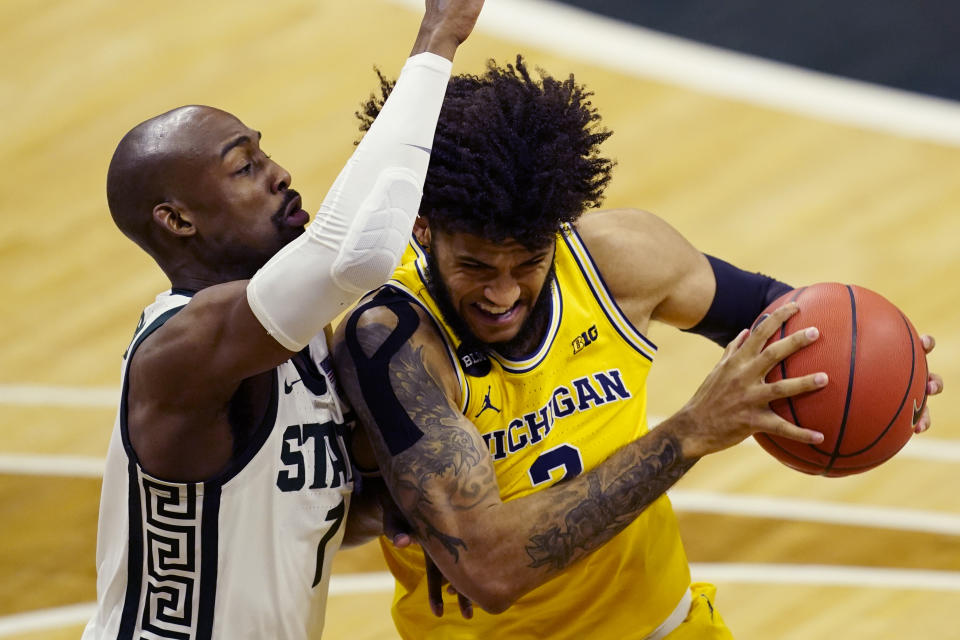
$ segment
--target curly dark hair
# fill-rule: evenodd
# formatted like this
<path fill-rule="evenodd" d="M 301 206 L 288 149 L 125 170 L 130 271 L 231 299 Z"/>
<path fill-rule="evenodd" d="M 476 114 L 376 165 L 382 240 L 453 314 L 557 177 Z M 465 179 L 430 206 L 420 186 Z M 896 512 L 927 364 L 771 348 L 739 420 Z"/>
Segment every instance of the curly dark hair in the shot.
<path fill-rule="evenodd" d="M 599 155 L 599 145 L 612 134 L 600 126 L 600 116 L 588 98 L 594 94 L 575 82 L 573 75 L 559 81 L 537 68 L 540 80 L 532 79 L 522 56 L 518 54 L 515 65 L 498 66 L 494 60 L 489 60 L 484 75 L 457 75 L 450 80 L 440 115 L 420 210 L 433 226 L 447 232 L 466 232 L 498 242 L 511 238 L 532 249 L 547 245 L 555 236 L 561 223 L 575 221 L 586 209 L 600 206 L 615 162 Z M 372 95 L 356 114 L 361 121 L 361 131 L 367 131 L 396 83 L 377 71 L 380 81 L 380 95 Z"/>

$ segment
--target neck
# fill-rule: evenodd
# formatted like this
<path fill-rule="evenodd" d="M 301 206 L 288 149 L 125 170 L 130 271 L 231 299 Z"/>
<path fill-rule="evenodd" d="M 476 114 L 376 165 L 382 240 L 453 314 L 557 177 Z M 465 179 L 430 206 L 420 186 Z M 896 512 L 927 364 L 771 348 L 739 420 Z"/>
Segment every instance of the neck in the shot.
<path fill-rule="evenodd" d="M 544 314 L 536 307 L 528 322 L 528 326 L 515 337 L 509 341 L 492 345 L 497 352 L 513 360 L 521 359 L 531 354 L 542 341 L 549 321 L 549 307 Z"/>
<path fill-rule="evenodd" d="M 224 262 L 217 264 L 211 264 L 194 259 L 190 256 L 167 256 L 165 260 L 157 261 L 174 288 L 198 291 L 208 287 L 238 280 L 246 280 L 252 277 L 256 270 L 246 265 L 234 264 Z"/>
<path fill-rule="evenodd" d="M 194 291 L 199 291 L 208 287 L 238 280 L 248 279 L 250 277 L 242 274 L 217 273 L 201 268 L 196 265 L 191 265 L 191 268 L 163 268 L 164 272 L 170 281 L 172 288 Z"/>
<path fill-rule="evenodd" d="M 222 283 L 216 282 L 212 282 L 201 279 L 193 278 L 170 278 L 171 286 L 172 289 L 177 289 L 196 292 L 211 286 Z"/>
<path fill-rule="evenodd" d="M 182 289 L 194 291 L 199 291 L 208 287 L 228 281 L 218 274 L 211 272 L 203 266 L 186 260 L 168 260 L 161 262 L 157 260 L 174 289 Z"/>

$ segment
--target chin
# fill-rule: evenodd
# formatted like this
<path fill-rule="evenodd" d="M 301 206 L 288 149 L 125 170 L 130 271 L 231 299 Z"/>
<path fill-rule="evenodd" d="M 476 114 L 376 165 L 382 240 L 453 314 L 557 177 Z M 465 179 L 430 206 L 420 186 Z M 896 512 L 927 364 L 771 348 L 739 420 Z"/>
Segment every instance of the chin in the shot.
<path fill-rule="evenodd" d="M 281 248 L 300 236 L 306 231 L 306 226 L 300 227 L 286 227 L 281 230 L 280 235 Z"/>
<path fill-rule="evenodd" d="M 494 346 L 509 343 L 517 334 L 517 332 L 502 332 L 502 333 L 482 335 L 479 336 L 483 343 L 489 346 Z"/>
<path fill-rule="evenodd" d="M 470 329 L 479 340 L 488 345 L 500 344 L 508 342 L 512 340 L 519 334 L 522 323 L 519 323 L 515 326 L 493 329 L 486 327 L 482 327 L 471 326 Z"/>

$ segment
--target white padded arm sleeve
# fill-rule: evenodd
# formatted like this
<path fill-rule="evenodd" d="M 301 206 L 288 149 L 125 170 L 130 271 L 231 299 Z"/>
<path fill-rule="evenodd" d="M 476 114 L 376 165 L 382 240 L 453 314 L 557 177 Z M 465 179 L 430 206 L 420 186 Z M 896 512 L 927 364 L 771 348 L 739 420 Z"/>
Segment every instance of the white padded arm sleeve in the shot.
<path fill-rule="evenodd" d="M 408 59 L 391 94 L 372 125 L 338 177 L 306 232 L 281 250 L 252 277 L 247 288 L 248 305 L 269 334 L 290 351 L 300 351 L 324 326 L 364 293 L 385 283 L 401 260 L 417 216 L 436 126 L 452 66 L 451 61 L 430 53 L 422 53 Z"/>

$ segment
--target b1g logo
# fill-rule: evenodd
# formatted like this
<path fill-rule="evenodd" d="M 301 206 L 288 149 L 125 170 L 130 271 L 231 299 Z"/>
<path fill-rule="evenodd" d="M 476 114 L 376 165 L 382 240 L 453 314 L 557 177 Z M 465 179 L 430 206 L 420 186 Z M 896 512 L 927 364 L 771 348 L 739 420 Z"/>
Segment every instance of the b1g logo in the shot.
<path fill-rule="evenodd" d="M 583 349 L 593 343 L 598 337 L 598 330 L 595 324 L 588 329 L 589 330 L 583 332 L 576 338 L 572 342 L 574 356 Z"/>
<path fill-rule="evenodd" d="M 457 351 L 457 355 L 462 365 L 464 371 L 467 375 L 475 377 L 482 377 L 488 375 L 491 369 L 491 364 L 489 358 L 485 352 L 481 351 L 471 351 L 466 344 L 461 344 Z"/>

